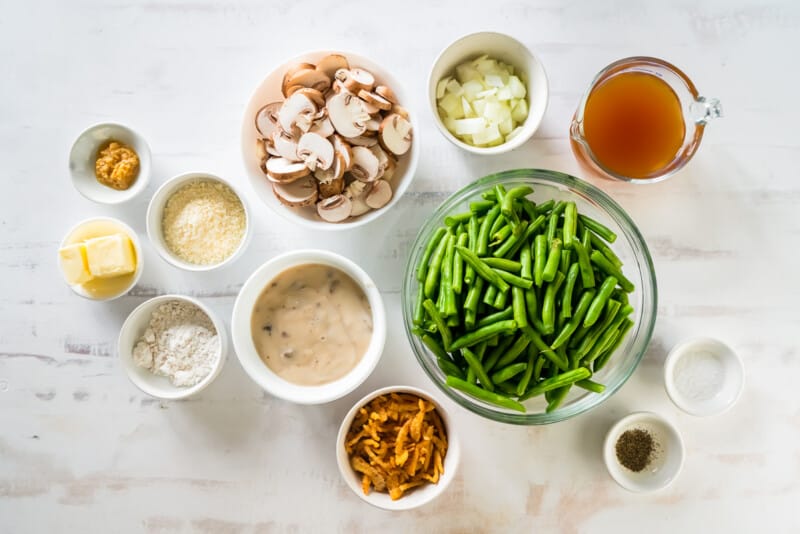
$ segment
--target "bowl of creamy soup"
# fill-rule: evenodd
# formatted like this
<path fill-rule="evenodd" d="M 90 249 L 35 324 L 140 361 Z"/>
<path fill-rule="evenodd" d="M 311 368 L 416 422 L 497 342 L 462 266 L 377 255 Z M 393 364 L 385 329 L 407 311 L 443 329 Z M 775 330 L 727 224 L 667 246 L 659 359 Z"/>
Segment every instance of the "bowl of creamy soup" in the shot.
<path fill-rule="evenodd" d="M 352 391 L 366 380 L 379 361 L 384 346 L 386 331 L 385 311 L 379 291 L 367 273 L 349 259 L 334 253 L 320 250 L 297 250 L 275 257 L 258 268 L 243 285 L 234 306 L 231 328 L 235 351 L 246 373 L 266 391 L 279 398 L 302 404 L 317 404 L 333 401 Z"/>

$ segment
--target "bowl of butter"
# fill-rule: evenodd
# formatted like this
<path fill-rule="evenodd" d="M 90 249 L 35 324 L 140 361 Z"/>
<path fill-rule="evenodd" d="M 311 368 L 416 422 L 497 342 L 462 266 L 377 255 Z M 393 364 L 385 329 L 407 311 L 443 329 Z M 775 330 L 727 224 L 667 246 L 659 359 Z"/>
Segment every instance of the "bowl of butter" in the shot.
<path fill-rule="evenodd" d="M 105 301 L 117 298 L 125 294 L 136 285 L 142 272 L 143 260 L 139 240 L 134 230 L 119 220 L 107 217 L 95 217 L 80 222 L 69 231 L 61 243 L 58 252 L 59 267 L 66 282 L 75 293 L 87 299 Z"/>

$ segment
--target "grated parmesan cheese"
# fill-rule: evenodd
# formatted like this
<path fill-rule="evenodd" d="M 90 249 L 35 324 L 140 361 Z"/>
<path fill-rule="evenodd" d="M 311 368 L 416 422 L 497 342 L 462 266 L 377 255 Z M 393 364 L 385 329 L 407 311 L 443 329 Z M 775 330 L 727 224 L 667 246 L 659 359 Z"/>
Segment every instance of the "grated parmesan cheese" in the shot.
<path fill-rule="evenodd" d="M 167 247 L 177 256 L 187 262 L 200 265 L 211 265 L 220 263 L 232 255 L 238 248 L 244 235 L 246 226 L 246 215 L 241 200 L 227 185 L 211 180 L 198 180 L 185 185 L 172 194 L 166 203 L 162 221 L 162 230 Z"/>

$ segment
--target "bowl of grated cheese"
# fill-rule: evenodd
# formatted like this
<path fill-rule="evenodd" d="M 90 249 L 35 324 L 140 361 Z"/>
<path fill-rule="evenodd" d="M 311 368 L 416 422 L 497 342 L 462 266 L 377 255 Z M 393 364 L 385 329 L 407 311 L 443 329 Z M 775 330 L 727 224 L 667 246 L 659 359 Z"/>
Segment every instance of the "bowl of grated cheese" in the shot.
<path fill-rule="evenodd" d="M 250 218 L 247 205 L 243 198 L 229 182 L 209 173 L 191 172 L 171 178 L 156 191 L 149 204 L 146 218 L 147 232 L 150 240 L 162 258 L 174 266 L 190 271 L 207 271 L 227 265 L 242 254 L 250 239 Z"/>

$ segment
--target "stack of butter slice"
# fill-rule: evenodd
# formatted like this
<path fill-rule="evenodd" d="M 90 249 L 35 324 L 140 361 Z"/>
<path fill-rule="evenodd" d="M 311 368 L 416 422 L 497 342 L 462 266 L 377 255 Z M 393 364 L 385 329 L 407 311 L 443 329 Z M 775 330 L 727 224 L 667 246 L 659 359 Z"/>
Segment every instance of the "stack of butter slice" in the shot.
<path fill-rule="evenodd" d="M 83 284 L 97 278 L 110 278 L 124 275 L 134 272 L 136 268 L 136 258 L 130 238 L 122 233 L 93 238 L 80 243 L 76 243 L 65 246 L 59 250 L 61 268 L 68 283 L 72 285 Z"/>

